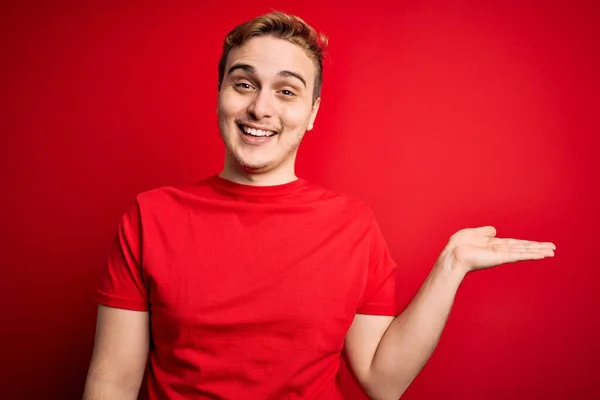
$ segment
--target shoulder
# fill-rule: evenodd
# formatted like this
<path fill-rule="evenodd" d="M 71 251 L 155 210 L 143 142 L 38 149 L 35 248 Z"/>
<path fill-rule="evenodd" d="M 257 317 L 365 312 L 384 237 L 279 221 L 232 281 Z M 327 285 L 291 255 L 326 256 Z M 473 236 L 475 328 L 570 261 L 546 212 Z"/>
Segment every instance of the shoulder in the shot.
<path fill-rule="evenodd" d="M 372 207 L 362 199 L 342 191 L 338 191 L 310 182 L 310 189 L 320 194 L 320 199 L 328 203 L 339 212 L 370 223 L 375 223 L 375 213 Z"/>
<path fill-rule="evenodd" d="M 135 203 L 140 209 L 151 210 L 163 209 L 163 207 L 183 207 L 193 199 L 204 196 L 210 188 L 210 178 L 206 178 L 198 182 L 184 184 L 160 186 L 140 192 L 135 196 Z"/>

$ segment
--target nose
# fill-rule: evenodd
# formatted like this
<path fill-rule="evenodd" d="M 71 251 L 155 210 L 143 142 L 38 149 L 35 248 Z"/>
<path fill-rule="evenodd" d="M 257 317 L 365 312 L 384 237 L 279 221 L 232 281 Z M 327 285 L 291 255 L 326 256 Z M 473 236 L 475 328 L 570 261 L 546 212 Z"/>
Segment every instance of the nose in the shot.
<path fill-rule="evenodd" d="M 251 116 L 257 120 L 273 116 L 273 106 L 272 102 L 273 100 L 268 92 L 264 90 L 259 90 L 253 100 L 248 107 L 248 111 L 251 115 Z"/>

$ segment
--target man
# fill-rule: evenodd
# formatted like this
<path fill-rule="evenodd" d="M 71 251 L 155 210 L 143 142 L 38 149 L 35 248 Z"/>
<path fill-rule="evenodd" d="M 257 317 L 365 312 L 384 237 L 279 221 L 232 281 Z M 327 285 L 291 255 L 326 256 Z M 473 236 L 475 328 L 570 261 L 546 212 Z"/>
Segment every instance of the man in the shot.
<path fill-rule="evenodd" d="M 134 207 L 124 215 L 101 289 L 96 339 L 83 399 L 136 399 L 142 384 L 150 399 L 342 399 L 338 375 L 342 354 L 365 392 L 373 399 L 398 399 L 429 358 L 438 341 L 460 283 L 468 272 L 505 263 L 554 256 L 554 244 L 496 238 L 493 226 L 461 230 L 451 237 L 418 294 L 401 314 L 397 315 L 394 290 L 396 269 L 371 210 L 359 200 L 321 188 L 296 176 L 294 167 L 297 150 L 306 131 L 311 130 L 319 110 L 323 54 L 327 40 L 297 17 L 273 12 L 236 27 L 226 38 L 219 68 L 218 120 L 227 155 L 223 172 L 191 186 L 156 189 L 139 195 Z"/>

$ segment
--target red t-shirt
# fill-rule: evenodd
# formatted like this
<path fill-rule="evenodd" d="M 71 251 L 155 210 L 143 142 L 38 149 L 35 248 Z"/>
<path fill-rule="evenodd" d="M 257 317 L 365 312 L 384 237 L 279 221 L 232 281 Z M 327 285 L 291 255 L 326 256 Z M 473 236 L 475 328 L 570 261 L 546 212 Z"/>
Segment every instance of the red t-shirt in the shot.
<path fill-rule="evenodd" d="M 338 376 L 345 335 L 356 314 L 395 315 L 395 264 L 390 256 L 372 211 L 363 203 L 348 196 L 330 191 L 301 179 L 278 186 L 260 187 L 237 184 L 214 175 L 195 185 L 155 189 L 138 195 L 135 205 L 123 218 L 99 293 L 99 302 L 103 305 L 131 310 L 150 311 L 151 341 L 145 390 L 151 399 L 342 399 Z"/>

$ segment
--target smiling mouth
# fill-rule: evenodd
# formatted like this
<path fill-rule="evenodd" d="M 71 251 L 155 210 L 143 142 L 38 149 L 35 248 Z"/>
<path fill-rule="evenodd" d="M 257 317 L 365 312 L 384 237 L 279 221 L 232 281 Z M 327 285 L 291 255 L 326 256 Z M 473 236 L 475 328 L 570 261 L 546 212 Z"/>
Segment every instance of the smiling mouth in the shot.
<path fill-rule="evenodd" d="M 252 128 L 248 126 L 241 124 L 237 124 L 238 128 L 241 130 L 243 134 L 247 136 L 260 138 L 261 137 L 270 137 L 274 136 L 278 133 L 277 132 L 268 130 L 263 130 Z"/>

